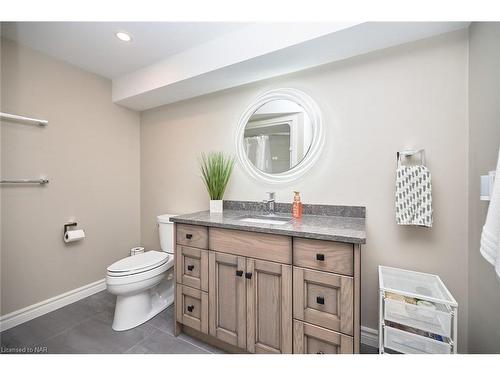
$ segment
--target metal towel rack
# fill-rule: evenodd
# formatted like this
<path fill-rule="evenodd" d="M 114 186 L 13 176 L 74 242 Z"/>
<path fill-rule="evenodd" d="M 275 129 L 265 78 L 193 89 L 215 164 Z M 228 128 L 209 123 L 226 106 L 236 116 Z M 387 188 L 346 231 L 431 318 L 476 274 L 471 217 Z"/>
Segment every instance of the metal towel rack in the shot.
<path fill-rule="evenodd" d="M 10 120 L 21 122 L 25 122 L 42 126 L 46 126 L 49 122 L 46 120 L 39 119 L 22 116 L 5 113 L 0 112 L 0 118 Z"/>
<path fill-rule="evenodd" d="M 20 122 L 24 122 L 41 126 L 46 126 L 49 122 L 46 120 L 39 119 L 22 116 L 5 113 L 0 112 L 0 119 L 5 119 Z M 0 184 L 35 184 L 44 185 L 50 182 L 48 179 L 43 177 L 36 179 L 0 179 Z"/>
<path fill-rule="evenodd" d="M 38 179 L 4 179 L 0 180 L 0 184 L 38 184 L 43 185 L 49 183 L 49 180 L 45 178 L 40 178 Z"/>

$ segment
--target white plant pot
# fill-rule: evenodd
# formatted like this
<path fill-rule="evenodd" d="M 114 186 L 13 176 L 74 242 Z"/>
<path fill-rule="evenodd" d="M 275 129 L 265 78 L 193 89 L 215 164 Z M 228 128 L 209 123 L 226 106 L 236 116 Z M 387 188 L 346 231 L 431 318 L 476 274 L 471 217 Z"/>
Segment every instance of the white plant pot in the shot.
<path fill-rule="evenodd" d="M 223 200 L 210 200 L 210 213 L 222 213 L 223 211 Z"/>

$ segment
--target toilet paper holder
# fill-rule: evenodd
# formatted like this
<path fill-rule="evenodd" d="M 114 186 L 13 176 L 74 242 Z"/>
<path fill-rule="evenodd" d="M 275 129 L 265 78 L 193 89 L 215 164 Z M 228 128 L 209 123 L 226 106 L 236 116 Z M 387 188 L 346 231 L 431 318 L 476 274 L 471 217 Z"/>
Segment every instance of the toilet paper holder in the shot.
<path fill-rule="evenodd" d="M 72 227 L 77 226 L 77 223 L 75 222 L 71 222 L 73 223 L 68 223 L 64 225 L 64 229 L 63 233 L 65 234 L 68 230 L 68 227 Z"/>
<path fill-rule="evenodd" d="M 75 230 L 77 229 L 70 230 L 67 228 L 77 226 L 77 222 L 72 222 L 64 225 L 63 241 L 66 243 L 70 243 L 82 240 L 85 238 L 85 232 L 81 229 Z"/>

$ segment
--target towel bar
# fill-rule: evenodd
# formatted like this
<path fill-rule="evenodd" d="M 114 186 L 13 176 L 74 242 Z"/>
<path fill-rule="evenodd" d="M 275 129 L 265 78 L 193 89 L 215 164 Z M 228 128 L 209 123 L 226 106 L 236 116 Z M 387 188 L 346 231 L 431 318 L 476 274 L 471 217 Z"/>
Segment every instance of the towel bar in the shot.
<path fill-rule="evenodd" d="M 22 116 L 5 113 L 0 112 L 0 118 L 3 119 L 21 122 L 25 122 L 33 124 L 36 124 L 40 126 L 46 126 L 49 122 L 46 120 L 39 119 Z"/>
<path fill-rule="evenodd" d="M 0 180 L 0 184 L 39 184 L 41 185 L 46 184 L 50 181 L 49 180 L 45 178 L 42 178 L 38 179 L 15 179 L 11 180 L 7 179 L 3 180 Z"/>

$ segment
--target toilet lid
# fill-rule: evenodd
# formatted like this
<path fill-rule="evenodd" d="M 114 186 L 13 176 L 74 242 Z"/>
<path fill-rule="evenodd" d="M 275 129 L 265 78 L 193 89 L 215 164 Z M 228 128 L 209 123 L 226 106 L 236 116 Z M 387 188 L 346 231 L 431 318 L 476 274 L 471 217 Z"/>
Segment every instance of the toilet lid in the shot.
<path fill-rule="evenodd" d="M 136 271 L 147 270 L 155 268 L 159 266 L 167 261 L 169 256 L 167 253 L 158 251 L 147 251 L 147 252 L 124 258 L 114 263 L 107 268 L 108 272 L 117 273 L 126 273 L 132 271 Z"/>

